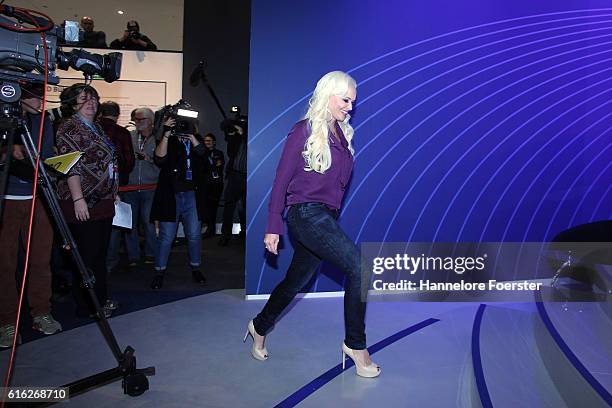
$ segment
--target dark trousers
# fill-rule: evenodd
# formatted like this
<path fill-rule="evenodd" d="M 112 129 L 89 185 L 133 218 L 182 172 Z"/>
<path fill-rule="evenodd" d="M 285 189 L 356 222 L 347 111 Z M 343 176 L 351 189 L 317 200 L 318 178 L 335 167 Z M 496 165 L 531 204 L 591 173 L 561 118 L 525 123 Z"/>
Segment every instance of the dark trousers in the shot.
<path fill-rule="evenodd" d="M 200 200 L 204 205 L 203 213 L 204 223 L 208 226 L 207 233 L 211 232 L 214 234 L 216 230 L 216 223 L 219 203 L 223 189 L 223 183 L 210 183 L 206 185 L 205 190 L 200 198 Z"/>
<path fill-rule="evenodd" d="M 106 256 L 111 233 L 112 223 L 112 218 L 98 220 L 90 220 L 82 222 L 69 223 L 69 227 L 85 265 L 95 279 L 94 290 L 100 304 L 103 306 L 108 298 L 107 289 Z M 84 316 L 94 312 L 93 304 L 82 284 L 82 276 L 75 266 L 73 269 L 73 292 L 77 307 L 77 314 Z"/>
<path fill-rule="evenodd" d="M 30 216 L 30 212 L 32 200 L 5 200 L 0 229 L 0 326 L 8 324 L 14 324 L 16 320 L 18 299 L 17 294 L 16 271 L 18 256 L 18 248 L 20 244 L 25 247 Z M 51 281 L 50 261 L 53 238 L 53 231 L 48 213 L 41 199 L 37 199 L 33 223 L 28 270 L 28 298 L 31 310 L 31 315 L 34 317 L 50 313 Z"/>
<path fill-rule="evenodd" d="M 238 202 L 241 201 L 241 205 L 239 208 L 238 213 L 241 226 L 241 231 L 243 234 L 246 230 L 246 219 L 245 215 L 246 207 L 246 174 L 229 170 L 227 174 L 227 180 L 224 198 L 225 203 L 224 206 L 222 230 L 222 234 L 227 237 L 231 237 L 232 231 L 234 213 Z"/>
<path fill-rule="evenodd" d="M 366 348 L 365 319 L 366 302 L 362 302 L 361 291 L 361 264 L 359 249 L 344 232 L 336 220 L 337 213 L 320 203 L 305 203 L 294 205 L 289 209 L 287 221 L 290 233 L 295 242 L 295 251 L 285 279 L 276 286 L 264 308 L 253 321 L 257 333 L 264 335 L 272 328 L 276 319 L 311 278 L 322 260 L 329 262 L 346 274 L 344 305 L 345 343 L 349 348 L 361 350 Z"/>

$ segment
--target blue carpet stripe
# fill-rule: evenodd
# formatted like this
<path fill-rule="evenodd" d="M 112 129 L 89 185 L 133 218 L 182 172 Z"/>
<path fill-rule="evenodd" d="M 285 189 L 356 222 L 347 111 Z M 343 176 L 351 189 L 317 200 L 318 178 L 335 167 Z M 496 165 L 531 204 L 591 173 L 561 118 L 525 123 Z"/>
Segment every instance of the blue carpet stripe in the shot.
<path fill-rule="evenodd" d="M 588 383 L 607 404 L 612 407 L 612 395 L 589 371 L 569 347 L 555 327 L 545 309 L 540 292 L 536 292 L 536 303 L 539 314 L 544 324 L 555 341 L 563 353 L 570 362 Z"/>
<path fill-rule="evenodd" d="M 349 358 L 343 371 L 341 363 L 337 365 L 313 380 L 279 403 L 274 407 L 283 408 L 294 407 L 316 391 L 325 385 L 343 372 L 354 365 L 351 359 Z M 430 318 L 423 321 L 398 332 L 376 343 L 368 348 L 370 355 L 372 355 L 386 347 L 411 334 L 435 323 L 440 319 Z"/>
<path fill-rule="evenodd" d="M 483 369 L 480 351 L 480 330 L 483 316 L 486 306 L 485 304 L 481 304 L 478 309 L 473 324 L 471 344 L 472 352 L 472 361 L 477 388 L 481 403 L 484 408 L 491 408 L 493 407 L 489 392 L 487 387 Z"/>

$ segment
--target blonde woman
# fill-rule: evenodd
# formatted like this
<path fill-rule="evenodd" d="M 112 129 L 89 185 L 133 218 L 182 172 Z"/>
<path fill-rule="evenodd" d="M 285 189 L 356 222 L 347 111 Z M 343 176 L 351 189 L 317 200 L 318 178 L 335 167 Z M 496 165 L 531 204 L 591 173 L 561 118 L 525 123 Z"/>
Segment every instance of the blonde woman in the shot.
<path fill-rule="evenodd" d="M 347 73 L 334 71 L 325 75 L 318 81 L 304 119 L 295 124 L 289 134 L 278 166 L 269 204 L 269 213 L 264 242 L 266 250 L 277 256 L 279 237 L 283 232 L 282 212 L 288 206 L 287 222 L 289 231 L 295 243 L 295 252 L 285 278 L 273 291 L 263 310 L 249 323 L 245 339 L 249 334 L 253 337 L 252 356 L 259 360 L 267 360 L 268 352 L 264 344 L 266 335 L 282 312 L 295 296 L 311 278 L 322 260 L 329 262 L 346 274 L 344 304 L 345 338 L 342 346 L 343 356 L 348 355 L 355 362 L 357 374 L 364 377 L 377 377 L 380 373 L 380 367 L 372 362 L 366 347 L 365 324 L 365 304 L 361 298 L 360 254 L 356 245 L 342 230 L 336 219 L 353 168 L 352 128 L 349 123 L 350 115 L 356 96 L 356 83 Z"/>

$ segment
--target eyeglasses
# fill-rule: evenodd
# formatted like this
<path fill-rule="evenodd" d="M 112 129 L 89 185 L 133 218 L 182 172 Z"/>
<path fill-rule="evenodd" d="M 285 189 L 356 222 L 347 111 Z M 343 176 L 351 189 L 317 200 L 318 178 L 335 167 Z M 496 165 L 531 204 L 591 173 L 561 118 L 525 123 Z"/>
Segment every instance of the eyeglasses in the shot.
<path fill-rule="evenodd" d="M 148 117 L 143 117 L 145 118 L 135 118 L 133 119 L 137 122 L 142 121 L 149 119 Z"/>

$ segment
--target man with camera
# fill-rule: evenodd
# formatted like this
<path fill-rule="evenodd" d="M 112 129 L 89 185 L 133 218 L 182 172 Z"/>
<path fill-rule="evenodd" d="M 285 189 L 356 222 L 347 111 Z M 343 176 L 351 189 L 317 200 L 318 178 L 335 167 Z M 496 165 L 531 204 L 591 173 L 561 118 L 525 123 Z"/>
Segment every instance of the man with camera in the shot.
<path fill-rule="evenodd" d="M 11 347 L 14 334 L 17 315 L 18 297 L 16 281 L 16 273 L 19 246 L 25 248 L 27 242 L 28 228 L 33 195 L 33 170 L 19 138 L 22 129 L 18 129 L 12 152 L 2 152 L 5 160 L 7 154 L 12 154 L 10 172 L 5 198 L 0 228 L 0 348 Z M 61 331 L 63 326 L 51 316 L 51 272 L 50 267 L 51 247 L 53 239 L 53 230 L 45 202 L 37 196 L 30 242 L 30 254 L 28 269 L 28 297 L 34 329 L 48 335 Z M 22 86 L 23 91 L 21 102 L 25 124 L 30 131 L 34 144 L 37 146 L 41 120 L 42 86 Z M 49 119 L 44 117 L 41 153 L 41 161 L 53 155 L 54 138 L 52 125 Z"/>
<path fill-rule="evenodd" d="M 153 264 L 157 250 L 157 239 L 154 225 L 150 220 L 150 213 L 157 181 L 159 176 L 159 169 L 154 162 L 154 154 L 156 143 L 154 132 L 154 112 L 148 108 L 140 108 L 134 111 L 134 118 L 136 129 L 130 132 L 133 150 L 135 154 L 135 165 L 129 176 L 129 180 L 127 186 L 122 187 L 122 199 L 132 207 L 132 230 L 125 235 L 129 266 L 136 267 L 140 261 L 141 253 L 140 246 L 139 221 L 143 227 L 145 240 L 144 253 L 144 263 Z"/>
<path fill-rule="evenodd" d="M 246 204 L 247 146 L 247 123 L 245 118 L 240 116 L 235 120 L 226 120 L 220 125 L 225 134 L 225 139 L 227 143 L 227 154 L 229 158 L 226 173 L 226 184 L 224 196 L 225 201 L 223 214 L 222 235 L 218 242 L 218 246 L 227 246 L 232 236 L 234 215 L 238 202 L 242 204 L 238 208 L 238 212 L 241 228 L 240 234 L 243 238 L 246 230 L 246 216 L 245 218 Z"/>
<path fill-rule="evenodd" d="M 201 263 L 201 223 L 199 218 L 197 202 L 199 196 L 196 191 L 201 184 L 200 179 L 204 174 L 203 158 L 205 154 L 205 147 L 200 137 L 196 135 L 195 126 L 186 121 L 177 118 L 176 114 L 171 111 L 166 113 L 163 124 L 163 135 L 155 150 L 155 162 L 160 168 L 160 173 L 151 212 L 151 220 L 159 221 L 158 250 L 155 263 L 156 275 L 151 285 L 154 290 L 162 287 L 171 247 L 175 237 L 179 220 L 182 220 L 187 241 L 192 277 L 196 283 L 203 284 L 207 281 L 200 271 Z"/>
<path fill-rule="evenodd" d="M 157 50 L 157 46 L 145 35 L 140 33 L 139 23 L 133 20 L 127 23 L 127 28 L 121 38 L 113 40 L 110 45 L 110 48 L 128 50 L 139 50 L 144 51 Z"/>

